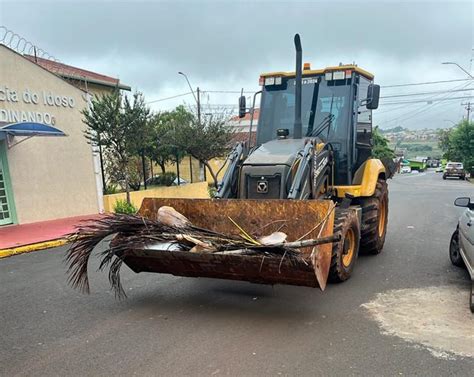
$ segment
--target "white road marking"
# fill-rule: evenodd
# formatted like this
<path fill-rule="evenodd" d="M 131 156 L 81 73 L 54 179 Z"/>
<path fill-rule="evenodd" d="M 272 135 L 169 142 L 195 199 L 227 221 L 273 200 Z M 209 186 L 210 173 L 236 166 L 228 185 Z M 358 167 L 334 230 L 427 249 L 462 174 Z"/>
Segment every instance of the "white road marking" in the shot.
<path fill-rule="evenodd" d="M 397 336 L 407 341 L 423 347 L 430 351 L 433 356 L 444 359 L 454 359 L 458 356 L 465 357 L 474 357 L 474 317 L 469 310 L 469 291 L 461 290 L 455 286 L 441 286 L 439 287 L 431 287 L 395 290 L 379 293 L 373 301 L 362 305 L 377 322 L 385 335 Z"/>

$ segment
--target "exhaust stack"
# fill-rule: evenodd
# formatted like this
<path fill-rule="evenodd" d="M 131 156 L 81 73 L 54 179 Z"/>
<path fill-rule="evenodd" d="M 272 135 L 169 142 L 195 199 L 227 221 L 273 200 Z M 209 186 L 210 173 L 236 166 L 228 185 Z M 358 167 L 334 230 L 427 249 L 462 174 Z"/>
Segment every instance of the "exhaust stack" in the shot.
<path fill-rule="evenodd" d="M 296 34 L 294 38 L 295 47 L 296 51 L 296 60 L 295 97 L 295 116 L 293 138 L 296 139 L 302 139 L 302 124 L 301 115 L 302 111 L 301 107 L 302 97 L 302 49 L 301 42 L 299 34 Z"/>

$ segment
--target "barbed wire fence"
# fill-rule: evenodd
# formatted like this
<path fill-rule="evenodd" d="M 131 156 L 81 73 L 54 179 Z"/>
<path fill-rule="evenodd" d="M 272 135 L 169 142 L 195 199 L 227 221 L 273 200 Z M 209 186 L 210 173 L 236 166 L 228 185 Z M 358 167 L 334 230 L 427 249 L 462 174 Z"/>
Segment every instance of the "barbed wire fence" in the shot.
<path fill-rule="evenodd" d="M 34 62 L 54 74 L 74 85 L 87 90 L 87 80 L 85 76 L 78 75 L 78 72 L 61 61 L 47 51 L 36 44 L 3 25 L 0 25 L 0 44 L 1 44 L 22 55 L 29 60 Z"/>

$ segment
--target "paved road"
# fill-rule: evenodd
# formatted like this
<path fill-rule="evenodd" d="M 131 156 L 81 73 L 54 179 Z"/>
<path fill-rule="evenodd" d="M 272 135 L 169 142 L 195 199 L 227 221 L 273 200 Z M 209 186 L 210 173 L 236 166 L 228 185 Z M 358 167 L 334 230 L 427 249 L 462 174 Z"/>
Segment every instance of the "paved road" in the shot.
<path fill-rule="evenodd" d="M 91 295 L 85 296 L 67 287 L 62 262 L 65 248 L 55 249 L 12 257 L 0 261 L 0 376 L 101 375 L 157 375 L 161 376 L 202 375 L 276 376 L 281 375 L 381 376 L 386 375 L 473 375 L 474 359 L 451 354 L 435 353 L 420 343 L 406 341 L 375 321 L 363 305 L 392 290 L 402 289 L 437 292 L 439 287 L 461 293 L 465 300 L 455 310 L 466 324 L 473 319 L 468 312 L 468 276 L 465 271 L 451 266 L 447 254 L 448 242 L 460 210 L 452 206 L 453 200 L 460 195 L 474 196 L 474 184 L 458 181 L 442 181 L 440 175 L 430 172 L 426 174 L 399 176 L 390 182 L 390 216 L 389 231 L 384 252 L 376 257 L 360 256 L 352 279 L 344 284 L 330 286 L 323 294 L 315 289 L 284 286 L 269 287 L 240 282 L 185 278 L 148 274 L 136 275 L 124 269 L 123 282 L 129 297 L 121 302 L 115 300 L 102 273 L 93 273 Z M 447 340 L 454 345 L 457 339 Z"/>

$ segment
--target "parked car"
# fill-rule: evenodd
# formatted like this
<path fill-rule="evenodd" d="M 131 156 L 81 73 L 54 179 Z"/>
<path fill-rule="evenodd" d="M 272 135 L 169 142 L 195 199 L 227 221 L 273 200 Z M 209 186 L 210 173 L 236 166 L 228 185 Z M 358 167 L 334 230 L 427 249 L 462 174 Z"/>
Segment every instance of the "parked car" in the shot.
<path fill-rule="evenodd" d="M 184 185 L 189 183 L 188 181 L 182 178 L 179 178 L 179 183 L 180 185 Z M 173 186 L 177 186 L 178 184 L 178 178 L 175 178 L 172 184 Z"/>
<path fill-rule="evenodd" d="M 412 170 L 410 166 L 402 166 L 400 172 L 400 173 L 404 174 L 405 173 L 411 173 Z"/>
<path fill-rule="evenodd" d="M 436 173 L 442 173 L 444 171 L 444 167 L 441 165 L 439 165 L 435 170 Z"/>
<path fill-rule="evenodd" d="M 447 162 L 446 167 L 443 175 L 443 179 L 445 179 L 448 177 L 456 177 L 463 180 L 466 178 L 466 173 L 464 169 L 463 164 L 460 162 Z"/>
<path fill-rule="evenodd" d="M 449 250 L 449 253 L 452 264 L 459 267 L 465 267 L 469 273 L 471 281 L 470 304 L 470 309 L 474 314 L 474 232 L 474 203 L 467 197 L 460 197 L 455 200 L 454 205 L 461 207 L 465 207 L 466 209 L 458 220 L 458 225 L 451 238 Z"/>

